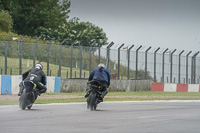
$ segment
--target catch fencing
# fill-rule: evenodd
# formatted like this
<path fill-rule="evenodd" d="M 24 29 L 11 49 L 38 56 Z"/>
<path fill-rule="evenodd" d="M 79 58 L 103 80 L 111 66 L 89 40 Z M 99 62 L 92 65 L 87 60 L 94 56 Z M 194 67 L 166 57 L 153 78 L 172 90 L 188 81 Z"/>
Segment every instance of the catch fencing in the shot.
<path fill-rule="evenodd" d="M 23 39 L 17 42 L 9 41 L 10 37 L 5 41 L 0 41 L 0 75 L 20 75 L 31 68 L 34 67 L 37 62 L 42 62 L 44 67 L 44 71 L 47 76 L 58 76 L 64 79 L 72 78 L 81 79 L 87 79 L 91 71 L 95 69 L 99 63 L 103 63 L 110 70 L 112 79 L 125 79 L 123 80 L 129 79 L 142 80 L 146 79 L 151 80 L 155 82 L 176 83 L 200 83 L 200 59 L 198 56 L 199 51 L 195 53 L 191 51 L 185 52 L 186 51 L 170 50 L 166 49 L 162 50 L 159 48 L 153 50 L 153 52 L 151 47 L 147 48 L 140 46 L 133 46 L 135 45 L 128 46 L 123 44 L 115 46 L 113 42 L 105 46 L 104 44 L 102 47 L 91 47 L 81 46 L 81 44 L 64 45 L 63 46 L 64 42 L 60 43 L 60 45 L 53 45 L 51 40 L 48 44 L 37 44 L 38 39 L 33 43 L 25 43 Z"/>

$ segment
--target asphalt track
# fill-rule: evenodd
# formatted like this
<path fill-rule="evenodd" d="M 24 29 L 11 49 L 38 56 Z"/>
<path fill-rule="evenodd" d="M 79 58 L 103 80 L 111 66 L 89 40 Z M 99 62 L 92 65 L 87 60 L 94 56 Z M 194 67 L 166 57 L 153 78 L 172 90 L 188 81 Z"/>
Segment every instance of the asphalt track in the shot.
<path fill-rule="evenodd" d="M 11 106 L 0 106 L 0 133 L 200 133 L 200 101 L 157 101 L 151 102 L 145 101 L 143 102 L 106 102 L 102 103 L 98 106 L 96 111 L 91 111 L 86 109 L 86 103 L 60 104 L 34 105 L 31 110 L 20 110 L 18 106 L 15 105 Z"/>

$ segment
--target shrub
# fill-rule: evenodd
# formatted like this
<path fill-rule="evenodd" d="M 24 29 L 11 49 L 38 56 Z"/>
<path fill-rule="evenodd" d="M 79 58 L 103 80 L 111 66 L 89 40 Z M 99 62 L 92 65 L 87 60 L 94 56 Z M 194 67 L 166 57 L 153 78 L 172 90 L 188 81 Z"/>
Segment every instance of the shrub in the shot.
<path fill-rule="evenodd" d="M 10 16 L 9 12 L 2 10 L 0 13 L 0 30 L 6 32 L 10 32 L 12 30 L 13 26 L 13 21 L 11 15 Z"/>

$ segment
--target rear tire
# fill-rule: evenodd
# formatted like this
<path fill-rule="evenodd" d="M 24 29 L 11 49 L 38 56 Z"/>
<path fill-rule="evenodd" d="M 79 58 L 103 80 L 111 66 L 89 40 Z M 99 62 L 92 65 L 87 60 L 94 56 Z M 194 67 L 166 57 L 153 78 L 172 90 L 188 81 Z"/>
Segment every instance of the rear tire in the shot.
<path fill-rule="evenodd" d="M 29 105 L 26 107 L 30 110 L 32 106 L 32 104 L 30 105 Z"/>
<path fill-rule="evenodd" d="M 25 110 L 25 107 L 26 109 L 28 99 L 27 98 L 27 94 L 26 93 L 22 93 L 19 101 L 20 101 L 19 107 L 23 110 Z"/>
<path fill-rule="evenodd" d="M 96 105 L 95 107 L 96 103 L 95 105 L 96 99 L 96 94 L 94 93 L 90 93 L 90 94 L 87 101 L 87 105 L 88 109 L 92 110 L 96 110 Z"/>
<path fill-rule="evenodd" d="M 95 102 L 94 109 L 95 111 L 97 107 L 97 104 Z"/>

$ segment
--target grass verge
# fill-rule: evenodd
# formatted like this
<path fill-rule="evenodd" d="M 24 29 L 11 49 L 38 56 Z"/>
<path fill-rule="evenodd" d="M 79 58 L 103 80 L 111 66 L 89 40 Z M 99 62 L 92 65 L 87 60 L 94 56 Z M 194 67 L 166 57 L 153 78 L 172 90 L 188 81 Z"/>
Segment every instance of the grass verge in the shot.
<path fill-rule="evenodd" d="M 104 101 L 143 101 L 162 100 L 200 100 L 200 93 L 196 92 L 109 92 L 105 98 L 104 97 Z M 45 93 L 47 94 L 42 94 L 39 99 L 36 100 L 35 104 L 40 104 L 59 103 L 63 103 L 82 102 L 86 102 L 86 100 L 84 97 L 85 93 Z M 4 99 L 0 98 L 0 105 L 15 105 L 19 104 L 18 97 L 14 98 L 16 99 L 8 99 L 10 98 Z M 0 95 L 0 97 L 3 97 L 3 95 Z M 72 95 L 73 97 L 73 98 L 71 97 Z"/>

